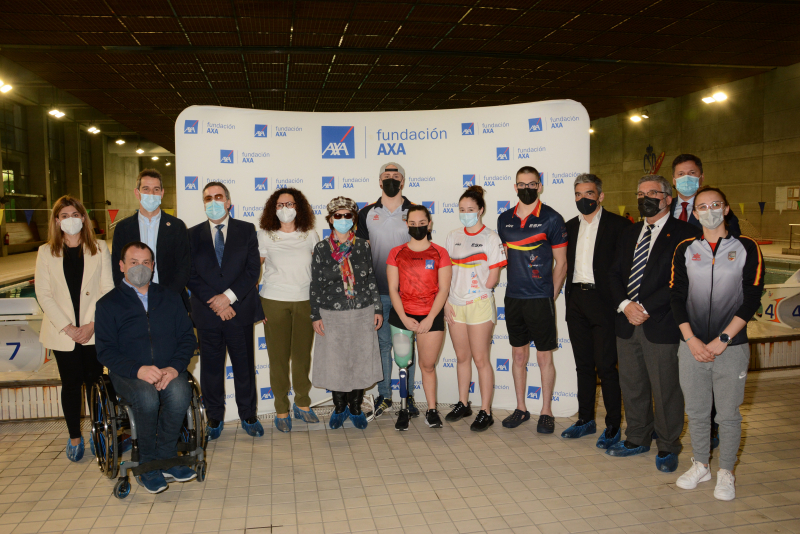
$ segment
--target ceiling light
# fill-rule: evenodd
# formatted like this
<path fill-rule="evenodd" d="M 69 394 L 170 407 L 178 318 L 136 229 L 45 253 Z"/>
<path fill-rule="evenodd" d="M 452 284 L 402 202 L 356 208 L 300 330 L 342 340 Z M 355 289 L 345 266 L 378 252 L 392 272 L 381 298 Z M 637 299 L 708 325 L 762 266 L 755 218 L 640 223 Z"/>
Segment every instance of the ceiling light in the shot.
<path fill-rule="evenodd" d="M 150 158 L 154 161 L 158 160 L 160 158 L 157 156 L 153 156 Z"/>
<path fill-rule="evenodd" d="M 718 92 L 712 95 L 714 100 L 718 102 L 719 102 L 723 101 L 727 99 L 727 95 L 722 92 Z"/>
<path fill-rule="evenodd" d="M 56 109 L 51 109 L 53 110 L 49 111 L 49 114 L 57 118 L 60 118 L 64 116 L 65 114 Z"/>
<path fill-rule="evenodd" d="M 139 154 L 143 154 L 144 152 L 144 150 L 140 148 L 137 148 L 136 153 Z"/>
<path fill-rule="evenodd" d="M 171 164 L 171 162 L 167 161 L 165 165 L 168 166 L 172 165 Z"/>
<path fill-rule="evenodd" d="M 639 122 L 642 120 L 640 116 L 638 115 L 634 115 L 630 117 L 630 120 L 634 122 Z"/>
<path fill-rule="evenodd" d="M 94 126 L 92 126 L 88 128 L 88 132 L 95 134 L 100 132 L 101 131 Z"/>
<path fill-rule="evenodd" d="M 641 117 L 645 119 L 649 119 L 649 116 L 647 114 L 643 113 L 642 115 L 641 113 Z"/>
<path fill-rule="evenodd" d="M 7 84 L 3 85 L 1 81 L 0 82 L 0 93 L 5 93 L 9 92 L 12 88 L 12 86 Z"/>
<path fill-rule="evenodd" d="M 703 102 L 708 104 L 712 103 L 716 101 L 715 98 L 711 97 L 705 97 L 701 99 Z"/>
<path fill-rule="evenodd" d="M 125 140 L 120 138 L 115 141 L 117 145 L 123 145 L 125 144 Z"/>
<path fill-rule="evenodd" d="M 594 133 L 594 129 L 592 128 L 591 127 L 588 131 L 590 132 L 588 133 Z"/>

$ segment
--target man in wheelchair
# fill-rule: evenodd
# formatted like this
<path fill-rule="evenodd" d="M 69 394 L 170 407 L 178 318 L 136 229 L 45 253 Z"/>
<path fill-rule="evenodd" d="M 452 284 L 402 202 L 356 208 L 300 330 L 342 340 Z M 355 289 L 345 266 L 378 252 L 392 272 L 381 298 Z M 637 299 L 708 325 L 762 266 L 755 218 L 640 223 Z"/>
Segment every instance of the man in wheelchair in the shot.
<path fill-rule="evenodd" d="M 180 295 L 151 281 L 154 265 L 154 254 L 146 244 L 136 241 L 123 246 L 119 267 L 124 276 L 122 283 L 98 301 L 95 326 L 98 360 L 109 369 L 110 379 L 118 395 L 132 406 L 138 434 L 140 463 L 176 458 L 179 435 L 192 395 L 187 368 L 197 344 L 192 324 Z M 196 472 L 186 465 L 179 465 L 163 470 L 152 470 L 135 478 L 149 493 L 159 493 L 167 489 L 167 481 L 185 482 L 196 478 Z"/>

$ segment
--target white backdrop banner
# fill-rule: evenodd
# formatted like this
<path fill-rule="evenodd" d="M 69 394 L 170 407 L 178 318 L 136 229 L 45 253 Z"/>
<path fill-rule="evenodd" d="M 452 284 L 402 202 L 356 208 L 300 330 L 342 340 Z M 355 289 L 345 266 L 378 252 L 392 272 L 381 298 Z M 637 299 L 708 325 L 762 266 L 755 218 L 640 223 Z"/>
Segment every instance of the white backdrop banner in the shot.
<path fill-rule="evenodd" d="M 565 221 L 577 215 L 572 184 L 574 177 L 589 170 L 589 117 L 583 105 L 567 100 L 470 109 L 361 113 L 318 113 L 271 111 L 193 105 L 182 112 L 176 124 L 177 215 L 190 227 L 206 220 L 200 192 L 208 181 L 224 182 L 232 193 L 232 217 L 257 224 L 270 193 L 285 186 L 302 190 L 314 207 L 320 238 L 330 233 L 324 218 L 326 204 L 335 196 L 348 196 L 363 206 L 380 198 L 379 167 L 392 160 L 402 164 L 407 173 L 403 194 L 413 202 L 425 204 L 433 214 L 433 241 L 443 246 L 448 232 L 461 227 L 458 217 L 458 199 L 466 187 L 476 183 L 486 189 L 487 212 L 482 222 L 496 231 L 497 215 L 517 204 L 513 186 L 517 169 L 528 164 L 540 171 L 544 185 L 542 200 L 563 215 Z M 554 353 L 557 376 L 552 410 L 556 416 L 570 416 L 577 411 L 577 384 L 574 361 L 564 315 L 564 297 L 557 299 L 558 349 Z M 516 405 L 511 367 L 512 357 L 505 324 L 503 301 L 506 283 L 505 269 L 495 295 L 499 320 L 494 332 L 491 358 L 496 380 L 493 407 L 512 410 Z M 273 412 L 273 395 L 270 387 L 268 350 L 261 325 L 255 326 L 257 380 L 260 397 L 259 413 Z M 448 335 L 437 366 L 439 402 L 457 403 L 456 358 Z M 532 348 L 526 391 L 527 404 L 532 413 L 541 410 L 541 380 Z M 231 366 L 226 367 L 227 419 L 237 419 Z M 415 396 L 424 401 L 420 371 L 416 372 Z M 477 382 L 470 386 L 472 403 L 480 405 L 480 393 Z M 326 397 L 325 390 L 311 389 L 312 401 Z M 473 381 L 478 376 L 473 365 Z"/>

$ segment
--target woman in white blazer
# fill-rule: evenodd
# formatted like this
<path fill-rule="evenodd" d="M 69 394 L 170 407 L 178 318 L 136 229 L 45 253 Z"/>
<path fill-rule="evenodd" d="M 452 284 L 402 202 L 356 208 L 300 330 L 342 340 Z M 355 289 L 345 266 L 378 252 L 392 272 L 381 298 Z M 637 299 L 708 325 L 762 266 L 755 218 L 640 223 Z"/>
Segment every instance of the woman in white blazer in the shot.
<path fill-rule="evenodd" d="M 80 430 L 81 386 L 85 383 L 87 396 L 93 384 L 102 373 L 103 369 L 96 356 L 94 332 L 95 305 L 98 300 L 113 288 L 110 254 L 104 241 L 96 240 L 85 209 L 79 199 L 66 195 L 55 201 L 49 225 L 48 242 L 39 248 L 35 272 L 35 286 L 38 302 L 44 312 L 40 340 L 44 347 L 53 350 L 62 382 L 61 403 L 70 436 L 66 448 L 66 456 L 72 461 L 79 461 L 84 455 L 84 441 Z"/>

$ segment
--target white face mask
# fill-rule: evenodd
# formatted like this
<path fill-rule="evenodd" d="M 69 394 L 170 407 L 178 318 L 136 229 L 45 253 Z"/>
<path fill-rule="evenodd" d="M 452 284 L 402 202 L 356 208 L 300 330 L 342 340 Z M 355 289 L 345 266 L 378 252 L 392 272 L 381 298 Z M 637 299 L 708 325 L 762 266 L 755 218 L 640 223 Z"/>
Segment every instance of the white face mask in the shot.
<path fill-rule="evenodd" d="M 284 223 L 288 223 L 293 221 L 296 217 L 296 210 L 293 208 L 284 207 L 278 210 L 277 210 L 276 214 L 280 221 Z"/>
<path fill-rule="evenodd" d="M 81 230 L 83 226 L 83 221 L 79 218 L 71 217 L 67 219 L 62 219 L 60 222 L 60 226 L 63 232 L 67 233 L 69 235 L 74 235 L 78 234 Z"/>
<path fill-rule="evenodd" d="M 723 208 L 717 209 L 708 209 L 699 213 L 698 219 L 702 226 L 709 229 L 715 229 L 721 225 L 724 219 Z"/>

